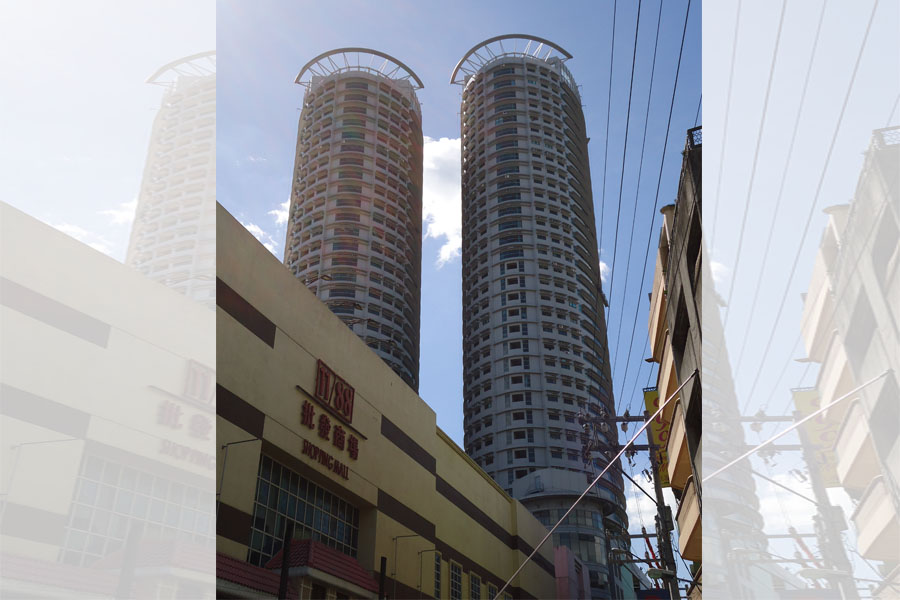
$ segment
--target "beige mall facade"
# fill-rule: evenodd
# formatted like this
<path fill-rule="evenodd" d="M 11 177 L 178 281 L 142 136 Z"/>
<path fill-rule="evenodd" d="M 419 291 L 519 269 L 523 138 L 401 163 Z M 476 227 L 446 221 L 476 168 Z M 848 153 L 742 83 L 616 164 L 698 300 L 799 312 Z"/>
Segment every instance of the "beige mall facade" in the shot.
<path fill-rule="evenodd" d="M 435 413 L 417 394 L 225 210 L 218 205 L 217 224 L 217 471 L 219 492 L 216 545 L 221 566 L 216 583 L 220 597 L 276 595 L 285 525 L 294 528 L 288 573 L 293 589 L 288 596 L 377 597 L 379 588 L 388 597 L 492 598 L 546 534 L 546 529 L 519 503 L 506 494 L 437 426 Z M 510 598 L 548 598 L 556 595 L 552 548 L 547 544 L 514 580 L 507 591 Z"/>

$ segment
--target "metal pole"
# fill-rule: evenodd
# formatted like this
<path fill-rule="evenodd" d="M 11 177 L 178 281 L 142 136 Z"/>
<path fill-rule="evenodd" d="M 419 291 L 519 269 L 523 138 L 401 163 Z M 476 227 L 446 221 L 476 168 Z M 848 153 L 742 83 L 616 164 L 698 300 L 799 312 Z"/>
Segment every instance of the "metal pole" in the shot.
<path fill-rule="evenodd" d="M 801 427 L 797 429 L 803 449 L 802 454 L 808 468 L 810 482 L 817 506 L 817 522 L 815 528 L 821 553 L 826 567 L 846 573 L 848 575 L 830 577 L 844 600 L 857 600 L 859 595 L 851 574 L 853 570 L 842 543 L 840 525 L 837 521 L 835 511 L 841 509 L 830 504 L 827 491 L 816 463 L 815 457 L 811 455 L 810 441 L 805 428 Z M 799 419 L 803 416 L 798 412 L 794 412 L 795 419 Z"/>
<path fill-rule="evenodd" d="M 671 539 L 671 519 L 664 501 L 659 473 L 659 466 L 657 452 L 657 446 L 653 443 L 652 434 L 648 430 L 648 442 L 650 446 L 650 460 L 655 492 L 657 500 L 657 516 L 656 520 L 657 530 L 657 538 L 660 555 L 665 568 L 675 574 L 665 578 L 672 600 L 680 600 L 680 589 L 677 582 L 677 566 L 675 562 Z M 649 422 L 650 418 L 649 411 L 644 412 L 645 419 Z"/>
<path fill-rule="evenodd" d="M 393 537 L 394 547 L 394 557 L 392 575 L 393 582 L 392 589 L 392 596 L 396 599 L 396 591 L 398 568 L 397 569 L 398 540 L 401 538 L 422 537 L 418 534 L 411 534 L 398 536 Z"/>
<path fill-rule="evenodd" d="M 417 591 L 421 592 L 422 588 L 423 580 L 422 574 L 423 568 L 423 564 L 422 562 L 424 553 L 433 552 L 437 551 L 437 548 L 433 548 L 417 552 L 418 554 L 420 563 L 420 567 L 418 576 L 418 580 Z"/>
<path fill-rule="evenodd" d="M 291 548 L 294 530 L 294 522 L 285 518 L 284 532 L 282 548 L 282 556 L 278 598 L 281 600 L 287 598 L 289 579 L 289 555 Z"/>
<path fill-rule="evenodd" d="M 587 487 L 566 512 L 547 533 L 524 561 L 507 580 L 497 593 L 499 597 L 509 586 L 512 581 L 522 570 L 527 563 L 533 558 L 543 545 L 580 502 L 593 488 L 616 460 L 618 460 L 637 438 L 650 424 L 650 420 L 645 420 L 644 424 L 640 426 L 629 442 L 626 443 Z M 699 373 L 696 369 L 672 394 L 662 402 L 652 418 L 658 416 L 668 404 L 694 376 Z"/>
<path fill-rule="evenodd" d="M 259 440 L 259 438 L 252 438 L 223 444 L 221 447 L 223 450 L 223 465 L 220 477 L 219 478 L 219 484 L 216 496 L 216 517 L 218 520 L 218 513 L 220 502 L 220 497 L 222 492 L 227 459 L 228 450 L 230 446 Z"/>

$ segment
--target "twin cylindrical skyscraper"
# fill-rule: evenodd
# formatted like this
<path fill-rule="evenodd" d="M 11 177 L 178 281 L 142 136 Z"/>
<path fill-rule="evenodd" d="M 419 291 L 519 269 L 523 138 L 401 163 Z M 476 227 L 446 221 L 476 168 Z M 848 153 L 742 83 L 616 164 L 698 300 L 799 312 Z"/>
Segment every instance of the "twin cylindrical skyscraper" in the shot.
<path fill-rule="evenodd" d="M 453 71 L 450 82 L 463 85 L 461 118 L 464 419 L 466 452 L 508 493 L 521 501 L 545 524 L 554 523 L 584 489 L 595 464 L 582 456 L 582 431 L 576 415 L 592 411 L 614 414 L 585 123 L 578 87 L 564 63 L 572 55 L 548 40 L 515 34 L 490 38 L 468 51 Z M 303 66 L 296 82 L 306 86 L 300 124 L 284 261 L 286 265 L 412 387 L 418 389 L 422 227 L 423 134 L 417 92 L 423 82 L 401 61 L 372 49 L 346 48 L 324 53 Z M 608 550 L 628 542 L 622 478 L 611 471 L 556 535 L 555 544 L 571 547 L 589 569 L 593 597 L 613 597 L 617 586 L 631 587 L 607 561 Z M 616 444 L 614 428 L 607 443 Z"/>

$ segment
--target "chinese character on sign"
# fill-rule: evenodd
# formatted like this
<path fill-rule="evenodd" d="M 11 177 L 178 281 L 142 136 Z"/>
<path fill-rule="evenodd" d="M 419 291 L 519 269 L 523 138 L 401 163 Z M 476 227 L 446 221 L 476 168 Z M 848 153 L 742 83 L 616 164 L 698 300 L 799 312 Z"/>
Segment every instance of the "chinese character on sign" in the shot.
<path fill-rule="evenodd" d="M 331 427 L 330 420 L 327 414 L 321 414 L 319 418 L 318 429 L 319 438 L 328 439 Z"/>
<path fill-rule="evenodd" d="M 345 430 L 340 425 L 336 425 L 334 428 L 332 440 L 334 446 L 343 451 L 345 444 Z"/>
<path fill-rule="evenodd" d="M 213 405 L 215 400 L 215 370 L 191 359 L 188 363 L 188 370 L 183 392 L 184 397 L 195 402 L 207 405 Z"/>
<path fill-rule="evenodd" d="M 348 439 L 348 449 L 350 457 L 355 460 L 358 458 L 358 440 L 354 435 L 350 435 Z"/>
<path fill-rule="evenodd" d="M 159 405 L 157 419 L 157 423 L 174 429 L 181 429 L 180 419 L 182 412 L 181 408 L 173 402 L 169 401 L 164 401 Z"/>
<path fill-rule="evenodd" d="M 189 426 L 191 436 L 203 440 L 208 440 L 210 431 L 211 431 L 213 426 L 210 418 L 201 414 L 196 414 L 191 417 Z"/>
<path fill-rule="evenodd" d="M 314 407 L 310 402 L 306 401 L 303 405 L 302 409 L 301 418 L 301 424 L 306 426 L 311 429 L 315 428 L 314 419 L 315 412 Z"/>
<path fill-rule="evenodd" d="M 333 372 L 325 363 L 320 360 L 318 362 L 315 389 L 315 397 L 324 405 L 335 411 L 341 419 L 348 423 L 352 423 L 355 392 L 354 388 L 350 386 Z"/>

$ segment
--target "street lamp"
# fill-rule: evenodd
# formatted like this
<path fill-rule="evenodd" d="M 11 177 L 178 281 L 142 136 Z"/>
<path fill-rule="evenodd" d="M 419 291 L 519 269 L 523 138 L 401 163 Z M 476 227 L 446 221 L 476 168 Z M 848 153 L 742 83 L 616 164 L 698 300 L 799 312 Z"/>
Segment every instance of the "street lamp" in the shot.
<path fill-rule="evenodd" d="M 423 566 L 422 559 L 423 561 L 422 554 L 430 552 L 436 552 L 438 548 L 433 548 L 424 550 L 418 552 L 420 567 L 418 580 L 417 591 L 422 592 L 422 586 L 423 582 L 422 581 Z"/>
<path fill-rule="evenodd" d="M 397 571 L 397 562 L 398 544 L 398 540 L 403 538 L 422 537 L 418 534 L 410 534 L 406 535 L 402 535 L 393 537 L 392 540 L 394 544 L 394 557 L 393 572 L 392 576 L 393 580 L 393 596 L 396 597 Z"/>
<path fill-rule="evenodd" d="M 230 446 L 255 441 L 260 441 L 260 438 L 255 437 L 253 438 L 226 443 L 221 446 L 223 452 L 223 465 L 221 474 L 219 478 L 219 488 L 216 495 L 216 518 L 218 518 L 218 513 L 220 502 L 220 498 L 223 488 L 224 476 L 227 460 L 228 450 Z"/>

